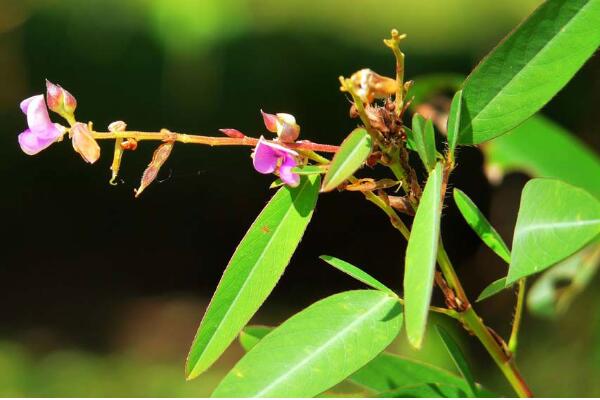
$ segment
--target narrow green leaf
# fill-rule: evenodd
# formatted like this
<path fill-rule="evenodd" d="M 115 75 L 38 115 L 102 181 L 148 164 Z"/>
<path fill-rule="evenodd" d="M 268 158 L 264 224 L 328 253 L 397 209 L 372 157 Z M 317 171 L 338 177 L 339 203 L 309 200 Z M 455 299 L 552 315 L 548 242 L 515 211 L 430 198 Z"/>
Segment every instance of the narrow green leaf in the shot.
<path fill-rule="evenodd" d="M 342 143 L 339 149 L 333 159 L 331 165 L 324 178 L 321 191 L 326 192 L 334 189 L 338 186 L 358 170 L 366 160 L 373 148 L 373 142 L 372 138 L 365 128 L 357 128 L 351 132 L 348 136 Z"/>
<path fill-rule="evenodd" d="M 371 290 L 358 290 L 336 294 L 317 302 L 290 318 L 266 336 L 244 356 L 220 383 L 213 394 L 214 397 L 311 397 L 323 392 L 341 381 L 366 364 L 386 348 L 398 334 L 402 323 L 402 309 L 397 299 L 379 291 Z"/>
<path fill-rule="evenodd" d="M 413 151 L 417 151 L 417 146 L 414 137 L 415 136 L 414 132 L 410 129 L 406 127 L 404 127 L 405 132 L 407 137 L 406 144 L 406 148 Z"/>
<path fill-rule="evenodd" d="M 460 123 L 461 119 L 462 101 L 462 89 L 454 95 L 450 108 L 447 125 L 447 140 L 449 149 L 448 150 L 451 156 L 451 159 L 454 160 L 454 154 L 456 146 L 459 141 Z"/>
<path fill-rule="evenodd" d="M 420 115 L 415 113 L 412 120 L 412 126 L 413 138 L 416 149 L 427 171 L 431 171 L 435 167 L 436 159 L 435 134 L 432 121 L 430 119 L 426 120 Z"/>
<path fill-rule="evenodd" d="M 495 281 L 490 284 L 485 288 L 483 290 L 480 294 L 476 300 L 477 303 L 491 297 L 501 292 L 507 288 L 506 283 L 506 276 Z"/>
<path fill-rule="evenodd" d="M 371 276 L 359 268 L 347 262 L 332 256 L 327 255 L 323 255 L 319 258 L 326 262 L 330 265 L 354 278 L 367 285 L 373 288 L 389 294 L 393 296 L 397 296 L 394 292 L 376 279 Z"/>
<path fill-rule="evenodd" d="M 448 332 L 440 325 L 435 325 L 438 333 L 461 375 L 464 377 L 469 386 L 469 391 L 470 397 L 477 397 L 477 393 L 478 393 L 475 381 L 473 375 L 466 359 L 461 349 Z"/>
<path fill-rule="evenodd" d="M 239 337 L 239 342 L 243 349 L 247 352 L 251 350 L 261 339 L 274 329 L 273 327 L 258 325 L 248 325 L 240 332 Z"/>
<path fill-rule="evenodd" d="M 511 262 L 506 283 L 510 285 L 520 278 L 539 272 L 575 253 L 593 239 L 600 234 L 600 202 L 595 197 L 583 190 L 558 180 L 543 178 L 538 178 L 528 182 L 523 191 L 513 241 Z"/>
<path fill-rule="evenodd" d="M 516 171 L 523 172 L 535 177 L 556 178 L 582 188 L 600 199 L 600 158 L 592 151 L 566 130 L 548 119 L 540 115 L 536 115 L 508 133 L 488 142 L 482 147 L 485 157 L 487 175 L 494 181 L 499 181 L 504 174 Z"/>
<path fill-rule="evenodd" d="M 325 173 L 328 169 L 324 166 L 312 165 L 303 165 L 305 166 L 296 167 L 292 168 L 292 172 L 297 174 L 300 175 L 306 175 L 321 174 Z"/>
<path fill-rule="evenodd" d="M 528 293 L 527 306 L 531 313 L 546 318 L 554 318 L 564 314 L 576 296 L 585 289 L 600 266 L 600 243 L 596 242 L 587 246 L 587 247 L 543 273 L 534 283 Z"/>
<path fill-rule="evenodd" d="M 455 387 L 467 392 L 469 389 L 469 385 L 465 380 L 455 374 L 441 368 L 414 360 L 408 359 L 388 353 L 382 353 L 369 363 L 351 376 L 349 380 L 354 383 L 367 389 L 380 393 L 394 391 L 399 389 L 408 388 L 415 386 L 436 383 Z"/>
<path fill-rule="evenodd" d="M 574 75 L 583 64 L 596 50 L 600 44 L 600 0 L 547 0 L 534 13 L 495 48 L 478 66 L 465 81 L 462 100 L 463 104 L 459 144 L 477 144 L 498 136 L 514 128 L 531 116 L 552 98 Z"/>
<path fill-rule="evenodd" d="M 408 386 L 400 389 L 379 393 L 376 397 L 387 398 L 463 398 L 467 397 L 465 391 L 457 387 L 444 384 L 434 383 L 428 383 L 411 386 Z"/>
<path fill-rule="evenodd" d="M 430 174 L 424 189 L 414 220 L 406 252 L 404 283 L 404 288 L 406 320 L 406 328 L 409 341 L 414 348 L 420 348 L 424 336 L 429 306 L 431 298 L 439 239 L 441 210 L 443 169 L 442 163 L 438 163 L 435 168 Z"/>
<path fill-rule="evenodd" d="M 297 188 L 284 187 L 278 190 L 254 222 L 238 246 L 227 267 L 205 314 L 190 350 L 186 365 L 186 376 L 191 380 L 207 369 L 227 348 L 269 295 L 289 262 L 310 220 L 317 200 L 320 181 L 320 175 L 304 176 Z"/>
<path fill-rule="evenodd" d="M 455 188 L 453 193 L 455 202 L 463 217 L 470 227 L 474 230 L 484 243 L 506 262 L 510 264 L 510 252 L 507 246 L 496 230 L 492 226 L 483 214 L 466 194 L 460 190 Z"/>

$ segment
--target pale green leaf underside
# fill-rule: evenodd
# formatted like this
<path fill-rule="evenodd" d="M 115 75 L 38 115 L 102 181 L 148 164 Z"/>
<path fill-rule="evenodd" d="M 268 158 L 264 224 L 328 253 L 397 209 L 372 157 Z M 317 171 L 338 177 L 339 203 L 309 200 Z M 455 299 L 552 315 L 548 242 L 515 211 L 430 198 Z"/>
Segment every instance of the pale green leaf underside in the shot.
<path fill-rule="evenodd" d="M 600 199 L 600 158 L 574 136 L 560 126 L 540 115 L 536 115 L 505 135 L 498 137 L 482 146 L 485 155 L 486 167 L 489 176 L 496 180 L 504 174 L 516 171 L 524 172 L 534 177 L 556 178 L 584 189 Z"/>
<path fill-rule="evenodd" d="M 324 261 L 330 265 L 354 278 L 367 285 L 373 288 L 387 293 L 393 296 L 397 296 L 394 292 L 386 286 L 359 268 L 345 261 L 332 256 L 327 255 L 323 255 L 319 257 Z"/>
<path fill-rule="evenodd" d="M 443 168 L 442 163 L 437 163 L 436 167 L 430 174 L 424 189 L 414 220 L 406 252 L 404 283 L 404 293 L 407 335 L 412 346 L 420 348 L 425 331 L 429 306 L 431 298 L 439 239 L 441 211 Z"/>
<path fill-rule="evenodd" d="M 541 271 L 573 254 L 600 234 L 600 203 L 595 197 L 583 190 L 558 180 L 543 178 L 538 178 L 528 182 L 523 191 L 513 241 L 511 262 L 506 282 L 507 286 L 519 279 Z"/>
<path fill-rule="evenodd" d="M 470 227 L 474 230 L 484 243 L 506 262 L 510 264 L 510 252 L 504 241 L 478 208 L 466 194 L 460 190 L 455 188 L 453 193 L 455 202 L 463 217 Z"/>
<path fill-rule="evenodd" d="M 522 24 L 494 49 L 468 77 L 463 87 L 461 127 L 459 137 L 459 144 L 477 144 L 498 136 L 514 128 L 535 113 L 555 95 L 573 76 L 582 65 L 596 50 L 600 44 L 600 0 L 547 0 Z"/>
<path fill-rule="evenodd" d="M 205 314 L 190 350 L 186 366 L 186 373 L 189 379 L 196 377 L 212 365 L 235 338 L 268 296 L 276 284 L 290 260 L 310 220 L 317 200 L 320 181 L 320 175 L 304 176 L 297 188 L 284 187 L 278 190 L 254 222 L 238 246 L 227 267 Z"/>
<path fill-rule="evenodd" d="M 323 392 L 340 382 L 370 361 L 386 348 L 398 334 L 402 323 L 402 309 L 397 299 L 379 291 L 371 290 L 358 290 L 340 293 L 317 302 L 290 318 L 266 336 L 243 357 L 221 382 L 213 393 L 213 397 L 311 397 Z"/>
<path fill-rule="evenodd" d="M 248 325 L 240 332 L 239 337 L 239 342 L 243 349 L 247 352 L 251 350 L 261 339 L 273 330 L 273 327 L 260 325 Z"/>
<path fill-rule="evenodd" d="M 457 145 L 459 141 L 459 134 L 461 117 L 462 105 L 462 90 L 459 90 L 454 96 L 452 100 L 450 109 L 448 117 L 447 128 L 447 139 L 449 151 L 451 155 L 452 159 L 454 159 L 454 152 Z"/>
<path fill-rule="evenodd" d="M 412 121 L 412 138 L 417 151 L 427 171 L 431 171 L 435 167 L 436 159 L 435 138 L 435 134 L 432 121 L 430 120 L 425 120 L 420 114 L 414 114 Z"/>
<path fill-rule="evenodd" d="M 369 155 L 373 146 L 373 142 L 372 138 L 364 128 L 357 128 L 351 132 L 348 136 L 342 143 L 339 150 L 337 151 L 323 180 L 322 192 L 326 192 L 334 189 L 342 183 L 361 167 Z"/>

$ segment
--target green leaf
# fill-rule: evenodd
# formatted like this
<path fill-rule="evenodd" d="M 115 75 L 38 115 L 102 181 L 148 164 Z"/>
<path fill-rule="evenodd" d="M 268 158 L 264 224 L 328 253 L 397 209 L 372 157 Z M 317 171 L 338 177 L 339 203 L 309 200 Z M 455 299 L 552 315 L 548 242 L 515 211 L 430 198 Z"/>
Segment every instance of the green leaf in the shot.
<path fill-rule="evenodd" d="M 351 132 L 348 136 L 342 143 L 339 150 L 336 153 L 332 161 L 329 169 L 325 175 L 321 191 L 326 192 L 334 189 L 342 183 L 359 169 L 365 161 L 371 152 L 373 147 L 373 142 L 372 138 L 365 128 L 357 128 Z"/>
<path fill-rule="evenodd" d="M 451 156 L 451 160 L 454 160 L 454 155 L 455 149 L 459 141 L 459 133 L 461 117 L 462 103 L 462 89 L 454 95 L 450 108 L 447 125 L 447 140 L 449 149 L 448 150 Z"/>
<path fill-rule="evenodd" d="M 305 166 L 296 167 L 292 168 L 292 172 L 297 174 L 300 175 L 306 175 L 321 174 L 325 173 L 327 169 L 326 168 L 325 166 L 313 165 L 303 165 Z"/>
<path fill-rule="evenodd" d="M 266 336 L 242 358 L 220 383 L 213 394 L 214 397 L 312 397 L 332 387 L 366 364 L 387 347 L 398 334 L 402 323 L 402 309 L 397 299 L 379 291 L 371 290 L 358 290 L 336 294 L 317 302 L 290 318 Z"/>
<path fill-rule="evenodd" d="M 520 278 L 539 272 L 566 258 L 574 253 L 600 234 L 600 203 L 595 197 L 581 189 L 558 180 L 543 178 L 537 178 L 528 182 L 523 191 L 513 241 L 511 262 L 506 283 L 510 285 Z"/>
<path fill-rule="evenodd" d="M 449 333 L 440 325 L 435 325 L 438 333 L 461 375 L 464 377 L 469 386 L 469 391 L 470 397 L 477 397 L 477 387 L 473 375 L 466 359 L 462 351 Z"/>
<path fill-rule="evenodd" d="M 474 230 L 484 243 L 506 262 L 510 264 L 510 252 L 507 246 L 496 230 L 491 225 L 483 214 L 466 194 L 460 190 L 455 188 L 453 193 L 455 202 L 468 225 Z"/>
<path fill-rule="evenodd" d="M 588 246 L 567 259 L 559 263 L 541 275 L 528 292 L 527 305 L 531 313 L 546 318 L 554 318 L 564 314 L 574 299 L 589 283 L 600 265 L 600 243 L 596 242 Z"/>
<path fill-rule="evenodd" d="M 421 115 L 415 113 L 412 120 L 412 126 L 413 138 L 416 149 L 427 171 L 431 171 L 435 167 L 436 159 L 435 134 L 432 121 L 430 119 L 426 121 Z"/>
<path fill-rule="evenodd" d="M 476 300 L 477 303 L 491 297 L 501 292 L 507 288 L 506 283 L 506 276 L 495 281 L 490 284 L 485 288 L 483 290 L 480 294 Z"/>
<path fill-rule="evenodd" d="M 549 101 L 574 75 L 577 71 L 596 50 L 600 44 L 600 0 L 547 0 L 523 23 L 498 45 L 477 67 L 466 80 L 463 89 L 461 126 L 459 137 L 459 144 L 477 144 L 498 136 L 514 128 L 531 116 Z"/>
<path fill-rule="evenodd" d="M 386 398 L 463 398 L 468 397 L 463 389 L 461 389 L 454 386 L 436 383 L 427 383 L 413 386 L 409 386 L 388 392 L 379 393 L 377 397 Z"/>
<path fill-rule="evenodd" d="M 251 350 L 261 339 L 274 329 L 273 327 L 258 325 L 248 325 L 240 332 L 239 337 L 239 342 L 243 349 L 247 352 Z"/>
<path fill-rule="evenodd" d="M 313 175 L 308 177 L 303 177 L 300 184 L 297 188 L 286 187 L 279 189 L 254 222 L 238 246 L 227 267 L 204 316 L 190 350 L 186 365 L 186 375 L 190 380 L 207 369 L 227 348 L 269 295 L 289 262 L 311 218 L 317 200 L 320 181 L 320 175 Z"/>
<path fill-rule="evenodd" d="M 404 287 L 406 322 L 406 330 L 410 344 L 416 348 L 420 348 L 424 336 L 429 306 L 431 298 L 439 239 L 441 210 L 443 169 L 442 163 L 438 163 L 435 168 L 430 174 L 424 189 L 414 220 L 406 252 L 405 270 L 403 287 Z"/>
<path fill-rule="evenodd" d="M 420 385 L 436 383 L 455 387 L 465 391 L 469 391 L 469 385 L 464 379 L 448 371 L 432 365 L 427 364 L 388 353 L 382 353 L 369 363 L 351 376 L 349 380 L 354 383 L 365 388 L 379 393 L 388 392 Z"/>
<path fill-rule="evenodd" d="M 332 256 L 327 255 L 323 255 L 319 258 L 326 262 L 330 265 L 354 278 L 367 285 L 373 288 L 389 294 L 396 297 L 397 295 L 390 289 L 376 279 L 371 276 L 359 268 L 347 262 Z"/>
<path fill-rule="evenodd" d="M 504 174 L 516 171 L 524 172 L 534 177 L 541 177 L 556 178 L 589 191 L 593 195 L 600 198 L 600 158 L 574 136 L 560 126 L 540 115 L 536 115 L 508 133 L 489 142 L 482 146 L 486 161 L 486 171 L 489 177 L 496 181 Z"/>

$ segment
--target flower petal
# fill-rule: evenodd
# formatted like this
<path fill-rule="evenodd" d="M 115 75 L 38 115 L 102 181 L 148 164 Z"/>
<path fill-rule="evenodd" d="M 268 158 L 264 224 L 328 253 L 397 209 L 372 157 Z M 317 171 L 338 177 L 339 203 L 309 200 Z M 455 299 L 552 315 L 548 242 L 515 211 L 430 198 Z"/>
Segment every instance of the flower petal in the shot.
<path fill-rule="evenodd" d="M 277 132 L 277 122 L 278 120 L 276 115 L 266 113 L 261 110 L 261 112 L 263 119 L 265 125 L 268 131 L 275 133 Z"/>
<path fill-rule="evenodd" d="M 289 155 L 285 155 L 282 163 L 280 167 L 279 174 L 281 180 L 289 186 L 293 187 L 297 187 L 300 182 L 300 177 L 298 174 L 291 172 L 292 168 L 296 167 L 297 163 L 295 159 Z"/>
<path fill-rule="evenodd" d="M 273 173 L 277 166 L 280 156 L 276 150 L 267 142 L 261 137 L 254 151 L 253 156 L 253 165 L 256 171 L 260 173 L 265 174 Z"/>
<path fill-rule="evenodd" d="M 18 135 L 18 141 L 21 148 L 23 152 L 29 155 L 34 155 L 38 153 L 51 145 L 57 139 L 53 138 L 46 138 L 40 137 L 29 129 L 25 130 L 25 131 Z"/>
<path fill-rule="evenodd" d="M 33 96 L 27 107 L 27 118 L 29 129 L 30 129 L 38 134 L 38 136 L 45 137 L 56 136 L 53 123 L 51 122 L 43 95 Z"/>
<path fill-rule="evenodd" d="M 88 126 L 82 123 L 76 123 L 71 130 L 72 136 L 72 143 L 73 147 L 82 157 L 85 161 L 91 164 L 98 160 L 100 156 L 100 148 L 96 141 L 93 137 L 88 128 Z"/>
<path fill-rule="evenodd" d="M 24 100 L 20 103 L 20 108 L 24 114 L 27 114 L 27 110 L 31 101 L 36 98 L 40 96 L 44 97 L 42 96 L 44 95 L 34 95 L 36 96 L 32 96 Z"/>

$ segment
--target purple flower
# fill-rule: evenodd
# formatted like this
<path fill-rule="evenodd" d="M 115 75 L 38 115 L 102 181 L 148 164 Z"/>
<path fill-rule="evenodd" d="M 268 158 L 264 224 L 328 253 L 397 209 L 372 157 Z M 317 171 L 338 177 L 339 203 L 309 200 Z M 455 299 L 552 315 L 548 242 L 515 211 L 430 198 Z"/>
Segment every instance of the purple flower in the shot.
<path fill-rule="evenodd" d="M 297 167 L 297 162 L 295 158 L 299 153 L 285 147 L 265 140 L 262 136 L 255 148 L 253 155 L 253 163 L 254 167 L 259 173 L 268 174 L 278 172 L 281 180 L 286 184 L 292 187 L 296 187 L 300 181 L 300 176 L 292 172 L 292 168 Z"/>
<path fill-rule="evenodd" d="M 27 115 L 28 128 L 17 137 L 22 150 L 29 155 L 34 155 L 48 147 L 53 143 L 61 138 L 66 130 L 60 125 L 51 122 L 43 95 L 36 95 L 24 100 L 20 104 L 20 109 Z"/>

